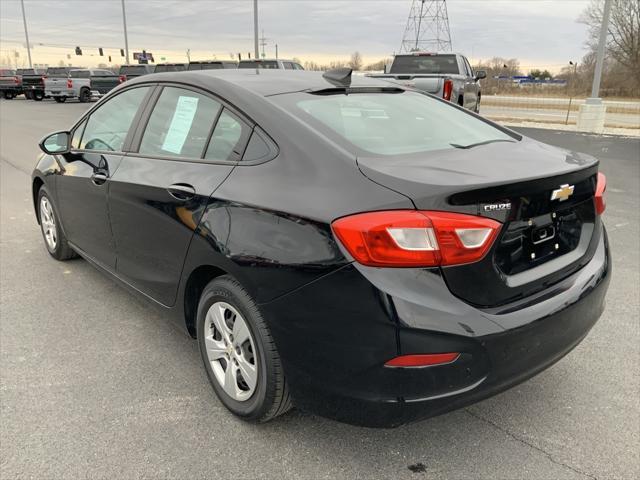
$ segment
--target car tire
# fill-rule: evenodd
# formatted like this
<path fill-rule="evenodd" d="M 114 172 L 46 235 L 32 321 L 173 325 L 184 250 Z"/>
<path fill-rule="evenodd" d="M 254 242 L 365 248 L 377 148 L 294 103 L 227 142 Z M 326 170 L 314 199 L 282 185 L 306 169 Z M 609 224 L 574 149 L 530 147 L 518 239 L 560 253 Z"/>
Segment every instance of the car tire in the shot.
<path fill-rule="evenodd" d="M 79 101 L 82 103 L 86 103 L 90 101 L 91 99 L 91 94 L 89 89 L 85 88 L 80 91 L 79 97 Z"/>
<path fill-rule="evenodd" d="M 6 91 L 4 92 L 3 93 L 3 98 L 7 100 L 9 100 L 13 98 L 12 92 Z"/>
<path fill-rule="evenodd" d="M 42 101 L 44 98 L 44 92 L 38 91 L 34 91 L 32 94 L 32 99 L 36 101 Z"/>
<path fill-rule="evenodd" d="M 56 102 L 58 103 L 62 103 L 66 102 L 67 98 L 68 97 L 61 96 L 63 97 L 53 97 Z"/>
<path fill-rule="evenodd" d="M 201 355 L 208 378 L 218 398 L 231 412 L 245 420 L 253 422 L 265 422 L 285 413 L 293 407 L 280 359 L 273 339 L 256 303 L 239 282 L 229 275 L 223 275 L 211 281 L 204 289 L 199 301 L 197 312 L 197 337 Z M 250 370 L 252 356 L 255 370 L 245 379 L 242 372 Z M 243 338 L 233 338 L 234 333 Z M 237 374 L 229 374 L 229 368 Z M 255 382 L 249 380 L 254 374 Z M 233 380 L 227 383 L 227 379 Z"/>
<path fill-rule="evenodd" d="M 62 261 L 70 259 L 77 256 L 76 252 L 69 246 L 67 239 L 61 226 L 58 214 L 51 197 L 46 187 L 42 186 L 38 192 L 37 213 L 46 249 L 51 256 L 57 260 Z"/>

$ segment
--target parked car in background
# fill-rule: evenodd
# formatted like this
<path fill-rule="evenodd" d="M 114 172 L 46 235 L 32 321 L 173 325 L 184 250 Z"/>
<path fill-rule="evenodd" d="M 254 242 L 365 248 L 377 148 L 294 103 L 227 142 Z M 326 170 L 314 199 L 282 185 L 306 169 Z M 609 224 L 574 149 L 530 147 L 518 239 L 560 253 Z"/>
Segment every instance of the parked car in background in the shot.
<path fill-rule="evenodd" d="M 606 180 L 595 157 L 542 144 L 424 92 L 342 70 L 324 73 L 226 69 L 153 75 L 122 84 L 70 126 L 44 137 L 31 185 L 35 212 L 48 254 L 58 261 L 80 255 L 133 292 L 155 304 L 198 341 L 203 365 L 215 393 L 229 410 L 247 421 L 265 422 L 295 407 L 348 422 L 371 426 L 394 426 L 459 408 L 517 385 L 557 362 L 583 340 L 602 313 L 612 266 L 603 220 Z M 563 382 L 582 366 L 569 361 L 554 381 Z M 69 344 L 82 349 L 85 332 L 70 331 Z M 58 284 L 54 268 L 41 285 Z M 593 362 L 601 361 L 601 351 L 594 351 Z"/>
<path fill-rule="evenodd" d="M 417 52 L 410 54 L 396 55 L 393 61 L 385 74 L 369 74 L 368 77 L 384 79 L 433 94 L 471 110 L 478 112 L 481 98 L 481 92 L 479 80 L 486 77 L 486 72 L 481 70 L 474 72 L 466 57 L 460 54 L 450 53 L 435 53 Z"/>
<path fill-rule="evenodd" d="M 300 64 L 292 60 L 274 59 L 249 59 L 245 60 L 241 60 L 238 65 L 238 69 L 249 69 L 251 68 L 268 69 L 303 70 L 305 69 Z"/>
<path fill-rule="evenodd" d="M 44 81 L 46 70 L 42 69 L 25 69 L 26 71 L 22 75 L 21 81 L 22 91 L 26 98 L 38 101 L 42 100 L 44 97 Z"/>
<path fill-rule="evenodd" d="M 12 69 L 0 69 L 0 93 L 4 99 L 11 99 L 13 98 L 22 92 L 21 82 L 21 78 L 17 74 L 16 70 Z"/>
<path fill-rule="evenodd" d="M 170 72 L 174 72 L 183 71 L 187 70 L 187 64 L 183 63 L 165 63 L 161 64 L 156 64 L 155 68 L 154 73 Z"/>
<path fill-rule="evenodd" d="M 147 74 L 154 73 L 155 69 L 155 65 L 141 64 L 136 65 L 123 65 L 120 67 L 118 72 L 119 80 L 122 83 L 128 80 Z"/>
<path fill-rule="evenodd" d="M 79 69 L 75 70 L 71 70 L 67 78 L 58 77 L 48 78 L 45 79 L 45 96 L 53 98 L 56 102 L 61 103 L 65 102 L 68 98 L 78 98 L 80 102 L 88 102 L 93 98 L 97 98 L 107 93 L 120 84 L 119 75 L 109 70 L 101 69 Z"/>
<path fill-rule="evenodd" d="M 187 70 L 193 71 L 194 70 L 224 69 L 238 69 L 238 63 L 234 61 L 230 61 L 226 60 L 222 61 L 218 60 L 211 60 L 209 61 L 193 61 L 188 64 Z"/>

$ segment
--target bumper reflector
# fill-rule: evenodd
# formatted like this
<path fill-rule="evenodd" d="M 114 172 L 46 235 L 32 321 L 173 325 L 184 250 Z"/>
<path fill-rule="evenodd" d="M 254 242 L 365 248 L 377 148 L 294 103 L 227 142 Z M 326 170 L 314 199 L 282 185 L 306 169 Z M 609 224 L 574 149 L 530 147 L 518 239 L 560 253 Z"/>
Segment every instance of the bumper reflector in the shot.
<path fill-rule="evenodd" d="M 386 362 L 384 366 L 391 367 L 411 367 L 415 368 L 433 366 L 447 364 L 451 363 L 457 360 L 460 355 L 459 353 L 439 353 L 437 354 L 418 354 L 402 355 L 394 358 Z"/>

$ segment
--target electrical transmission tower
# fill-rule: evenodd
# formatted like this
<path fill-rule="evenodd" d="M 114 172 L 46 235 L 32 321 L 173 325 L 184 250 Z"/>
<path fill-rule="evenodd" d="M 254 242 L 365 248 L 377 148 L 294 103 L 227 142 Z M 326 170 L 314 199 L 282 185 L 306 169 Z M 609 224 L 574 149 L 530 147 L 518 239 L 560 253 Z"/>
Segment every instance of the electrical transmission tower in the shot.
<path fill-rule="evenodd" d="M 402 42 L 400 49 L 400 53 L 407 53 L 417 51 L 451 51 L 452 47 L 446 2 L 446 0 L 413 0 Z"/>

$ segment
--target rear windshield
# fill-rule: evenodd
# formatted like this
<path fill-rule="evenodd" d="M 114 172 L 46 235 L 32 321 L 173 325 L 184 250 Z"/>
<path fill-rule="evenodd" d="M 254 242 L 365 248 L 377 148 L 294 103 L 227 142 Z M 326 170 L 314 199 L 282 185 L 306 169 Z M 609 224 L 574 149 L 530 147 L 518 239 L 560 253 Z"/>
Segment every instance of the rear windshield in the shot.
<path fill-rule="evenodd" d="M 0 76 L 13 76 L 16 74 L 15 70 L 4 69 L 0 69 Z"/>
<path fill-rule="evenodd" d="M 66 76 L 69 70 L 67 67 L 49 67 L 47 70 L 47 75 L 63 74 Z"/>
<path fill-rule="evenodd" d="M 242 69 L 245 68 L 250 68 L 271 69 L 278 69 L 278 62 L 274 61 L 244 61 L 239 63 L 238 68 Z"/>
<path fill-rule="evenodd" d="M 70 71 L 69 76 L 72 78 L 89 78 L 90 76 L 90 71 L 86 70 L 77 70 L 73 71 L 74 70 Z"/>
<path fill-rule="evenodd" d="M 29 75 L 36 74 L 36 73 L 35 69 L 18 69 L 17 72 L 17 74 L 22 75 Z"/>
<path fill-rule="evenodd" d="M 155 72 L 155 73 L 166 72 L 175 72 L 182 71 L 186 70 L 186 69 L 185 65 L 181 64 L 177 65 L 156 65 Z"/>
<path fill-rule="evenodd" d="M 339 141 L 355 153 L 391 156 L 457 148 L 467 148 L 479 143 L 498 141 L 515 141 L 515 137 L 464 111 L 443 101 L 419 93 L 406 91 L 402 93 L 355 93 L 320 96 L 306 93 L 283 95 L 278 99 L 289 111 L 314 127 Z"/>
<path fill-rule="evenodd" d="M 428 74 L 458 74 L 459 72 L 457 60 L 455 55 L 409 55 L 405 56 L 396 56 L 389 71 L 390 74 L 405 73 Z"/>
<path fill-rule="evenodd" d="M 134 74 L 141 75 L 147 73 L 152 69 L 144 65 L 131 65 L 127 66 L 121 66 L 118 74 L 125 75 L 130 75 Z"/>
<path fill-rule="evenodd" d="M 188 69 L 189 70 L 198 70 L 219 69 L 223 69 L 224 67 L 222 63 L 201 63 L 199 64 L 189 64 Z"/>

